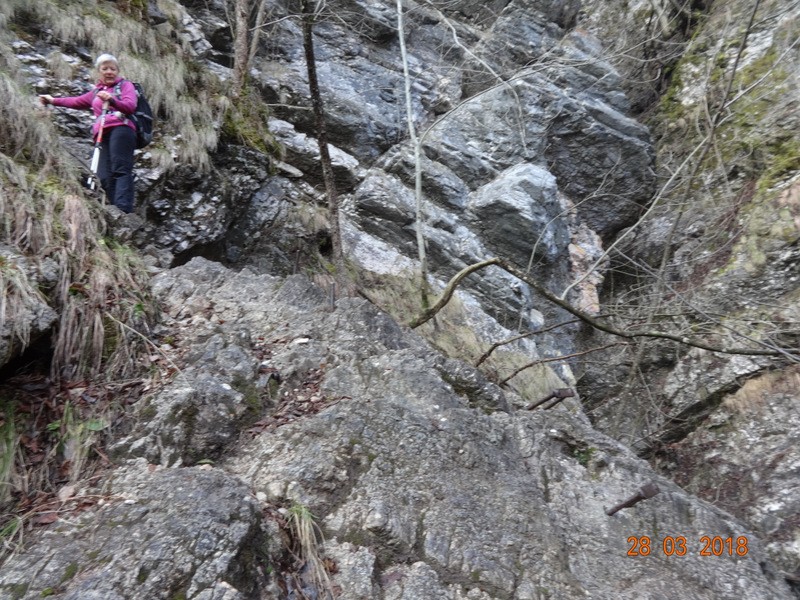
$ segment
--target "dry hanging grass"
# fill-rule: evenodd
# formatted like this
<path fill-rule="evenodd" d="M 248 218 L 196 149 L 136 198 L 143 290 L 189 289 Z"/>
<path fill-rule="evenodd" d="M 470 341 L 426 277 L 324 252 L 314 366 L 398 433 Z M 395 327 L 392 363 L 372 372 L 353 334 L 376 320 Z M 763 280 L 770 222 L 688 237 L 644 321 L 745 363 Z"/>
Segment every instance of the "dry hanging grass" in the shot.
<path fill-rule="evenodd" d="M 142 373 L 147 327 L 156 311 L 149 294 L 148 276 L 136 253 L 106 237 L 104 208 L 86 195 L 79 183 L 78 166 L 65 150 L 48 114 L 39 106 L 34 95 L 23 85 L 16 60 L 7 44 L 4 20 L 13 13 L 7 0 L 0 2 L 0 165 L 0 332 L 16 353 L 22 353 L 32 341 L 31 312 L 52 309 L 58 317 L 51 333 L 52 356 L 50 377 L 40 373 L 15 375 L 0 383 L 0 558 L 19 547 L 28 525 L 41 517 L 41 506 L 55 497 L 60 480 L 78 481 L 101 464 L 103 442 L 125 398 L 126 386 L 136 386 L 128 377 Z"/>
<path fill-rule="evenodd" d="M 335 595 L 325 562 L 320 556 L 320 543 L 321 533 L 314 520 L 314 516 L 307 507 L 301 504 L 293 504 L 288 511 L 288 523 L 295 546 L 293 552 L 300 561 L 299 570 L 303 572 L 302 579 L 313 587 L 315 593 L 314 597 L 323 600 L 333 600 Z M 303 587 L 301 583 L 294 591 L 303 598 L 307 598 L 303 591 Z"/>
<path fill-rule="evenodd" d="M 104 220 L 101 206 L 86 197 L 78 182 L 78 168 L 64 150 L 53 125 L 31 95 L 24 90 L 15 77 L 17 68 L 7 46 L 0 39 L 0 95 L 6 100 L 0 104 L 0 130 L 8 133 L 0 142 L 0 240 L 8 248 L 0 265 L 0 284 L 3 294 L 0 303 L 0 330 L 11 331 L 14 344 L 19 352 L 30 343 L 30 332 L 26 311 L 45 302 L 60 315 L 55 333 L 53 372 L 57 377 L 102 376 L 110 379 L 131 374 L 136 368 L 137 355 L 143 351 L 141 342 L 117 324 L 123 323 L 134 329 L 146 323 L 155 311 L 149 296 L 146 272 L 133 252 L 104 238 Z M 49 265 L 48 270 L 57 274 L 57 280 L 43 285 L 37 276 L 44 261 Z"/>

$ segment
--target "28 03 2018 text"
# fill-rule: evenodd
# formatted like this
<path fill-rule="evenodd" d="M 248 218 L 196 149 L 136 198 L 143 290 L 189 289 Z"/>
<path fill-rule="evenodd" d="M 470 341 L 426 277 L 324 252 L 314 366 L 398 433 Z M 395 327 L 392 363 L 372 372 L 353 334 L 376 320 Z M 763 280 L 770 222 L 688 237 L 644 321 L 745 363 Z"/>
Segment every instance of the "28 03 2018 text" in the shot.
<path fill-rule="evenodd" d="M 691 540 L 684 536 L 666 536 L 660 540 L 645 536 L 631 536 L 627 538 L 628 547 L 627 556 L 633 557 L 657 555 L 682 557 L 687 556 L 714 557 L 729 556 L 745 557 L 749 552 L 747 536 L 702 536 L 697 540 Z"/>

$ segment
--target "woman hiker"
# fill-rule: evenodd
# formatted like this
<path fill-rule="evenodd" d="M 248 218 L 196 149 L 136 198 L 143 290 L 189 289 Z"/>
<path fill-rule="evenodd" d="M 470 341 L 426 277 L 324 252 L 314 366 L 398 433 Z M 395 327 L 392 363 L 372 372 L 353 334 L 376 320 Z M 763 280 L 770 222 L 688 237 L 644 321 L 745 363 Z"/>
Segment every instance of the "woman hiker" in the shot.
<path fill-rule="evenodd" d="M 101 54 L 95 62 L 99 77 L 96 87 L 82 95 L 71 97 L 54 97 L 50 95 L 41 95 L 40 100 L 43 105 L 51 104 L 57 106 L 75 109 L 92 109 L 96 118 L 93 127 L 93 136 L 96 141 L 102 127 L 101 147 L 97 174 L 110 202 L 126 213 L 132 212 L 134 207 L 134 197 L 133 156 L 136 145 L 136 124 L 127 116 L 135 112 L 137 104 L 137 94 L 133 84 L 119 76 L 119 65 L 117 59 L 109 54 Z M 107 110 L 104 116 L 104 106 Z"/>

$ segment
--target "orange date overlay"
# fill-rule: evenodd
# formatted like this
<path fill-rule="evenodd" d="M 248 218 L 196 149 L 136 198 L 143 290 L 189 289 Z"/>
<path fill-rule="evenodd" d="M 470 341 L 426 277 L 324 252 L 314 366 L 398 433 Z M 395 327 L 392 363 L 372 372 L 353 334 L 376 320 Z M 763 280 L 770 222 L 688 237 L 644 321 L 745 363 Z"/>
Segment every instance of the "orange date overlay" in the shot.
<path fill-rule="evenodd" d="M 659 554 L 666 556 L 678 556 L 697 555 L 702 557 L 721 556 L 736 556 L 743 557 L 748 554 L 748 538 L 744 536 L 733 537 L 711 536 L 703 536 L 695 543 L 682 536 L 667 536 L 660 540 L 654 540 L 647 536 L 630 536 L 626 539 L 629 546 L 626 556 L 647 556 Z"/>

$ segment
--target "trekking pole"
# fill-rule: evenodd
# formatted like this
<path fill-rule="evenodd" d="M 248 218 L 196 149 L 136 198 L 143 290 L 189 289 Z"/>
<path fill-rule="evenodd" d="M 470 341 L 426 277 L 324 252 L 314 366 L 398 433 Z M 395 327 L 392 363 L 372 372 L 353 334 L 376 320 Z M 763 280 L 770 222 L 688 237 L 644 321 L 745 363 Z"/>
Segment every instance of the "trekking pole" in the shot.
<path fill-rule="evenodd" d="M 92 158 L 90 168 L 91 174 L 88 183 L 91 190 L 94 190 L 97 178 L 97 173 L 99 166 L 99 162 L 102 140 L 105 121 L 109 106 L 109 102 L 107 99 L 103 104 L 99 125 L 99 129 Z"/>

